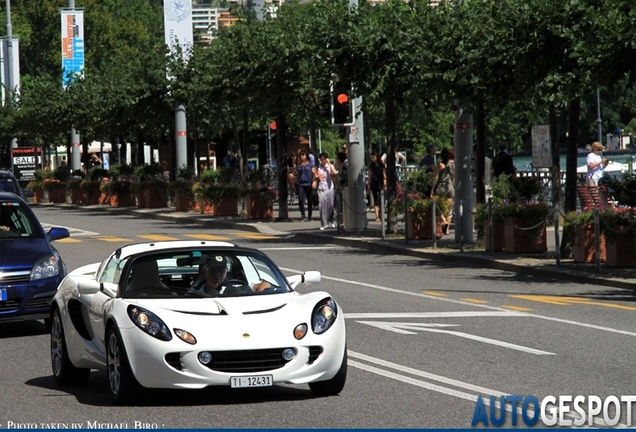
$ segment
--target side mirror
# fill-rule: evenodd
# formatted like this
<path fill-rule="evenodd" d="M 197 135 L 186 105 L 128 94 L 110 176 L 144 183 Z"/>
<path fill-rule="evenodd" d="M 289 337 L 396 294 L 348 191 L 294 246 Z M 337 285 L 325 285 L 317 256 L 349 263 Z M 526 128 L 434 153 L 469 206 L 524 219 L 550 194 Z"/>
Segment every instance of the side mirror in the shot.
<path fill-rule="evenodd" d="M 49 241 L 52 241 L 70 237 L 70 233 L 67 228 L 57 227 L 52 227 L 47 234 Z"/>
<path fill-rule="evenodd" d="M 92 279 L 88 279 L 84 280 L 80 280 L 78 283 L 78 291 L 80 295 L 91 295 L 95 294 L 100 291 L 101 287 L 101 283 L 96 281 Z"/>
<path fill-rule="evenodd" d="M 313 284 L 320 283 L 321 281 L 321 273 L 318 271 L 308 271 L 303 273 L 303 283 L 306 284 Z"/>

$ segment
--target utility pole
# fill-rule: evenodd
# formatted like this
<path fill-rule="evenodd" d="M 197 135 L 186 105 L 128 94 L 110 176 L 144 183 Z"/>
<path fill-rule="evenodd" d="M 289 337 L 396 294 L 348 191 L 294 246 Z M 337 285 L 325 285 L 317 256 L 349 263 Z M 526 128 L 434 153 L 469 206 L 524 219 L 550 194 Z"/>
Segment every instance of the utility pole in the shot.
<path fill-rule="evenodd" d="M 71 160 L 69 166 L 74 171 L 79 171 L 81 168 L 80 135 L 72 125 L 71 127 L 69 141 L 71 150 L 70 155 Z M 62 42 L 62 50 L 63 64 L 65 57 L 65 53 L 73 55 L 71 61 L 75 62 L 75 47 L 74 45 L 71 50 L 64 46 L 64 39 Z M 69 0 L 67 10 L 71 12 L 75 12 L 75 0 Z M 74 39 L 72 34 L 67 34 L 67 39 Z M 68 26 L 68 23 L 62 22 L 62 26 Z M 82 57 L 83 55 L 83 34 L 82 36 Z M 66 83 L 64 76 L 63 78 L 63 83 Z M 62 69 L 67 72 L 66 68 Z M 73 40 L 73 45 L 76 43 Z M 83 56 L 82 58 L 82 65 L 83 63 Z"/>
<path fill-rule="evenodd" d="M 7 21 L 6 26 L 6 30 L 7 32 L 5 50 L 6 61 L 4 69 L 6 74 L 5 87 L 5 104 L 11 103 L 16 89 L 16 84 L 19 80 L 19 77 L 14 77 L 14 52 L 13 45 L 12 24 L 10 0 L 6 0 Z M 11 149 L 18 147 L 16 138 L 11 138 Z M 11 171 L 13 171 L 13 156 L 11 151 L 10 158 Z"/>
<path fill-rule="evenodd" d="M 365 200 L 366 187 L 365 180 L 365 156 L 364 133 L 363 114 L 359 107 L 362 105 L 362 97 L 356 97 L 353 104 L 354 108 L 354 124 L 347 127 L 347 131 L 348 177 L 348 186 L 344 191 L 344 204 L 343 208 L 344 224 L 344 230 L 358 232 L 367 228 L 368 222 Z M 350 9 L 357 8 L 358 4 L 358 0 L 349 0 Z"/>
<path fill-rule="evenodd" d="M 463 101 L 455 101 L 456 108 L 454 130 L 454 145 L 455 155 L 456 177 L 454 208 L 455 230 L 455 241 L 462 244 L 473 243 L 473 184 L 472 175 L 473 115 L 465 108 Z"/>
<path fill-rule="evenodd" d="M 602 137 L 602 121 L 601 116 L 600 97 L 600 93 L 598 85 L 596 90 L 597 108 L 597 120 L 598 134 L 598 142 L 602 144 L 603 144 Z"/>

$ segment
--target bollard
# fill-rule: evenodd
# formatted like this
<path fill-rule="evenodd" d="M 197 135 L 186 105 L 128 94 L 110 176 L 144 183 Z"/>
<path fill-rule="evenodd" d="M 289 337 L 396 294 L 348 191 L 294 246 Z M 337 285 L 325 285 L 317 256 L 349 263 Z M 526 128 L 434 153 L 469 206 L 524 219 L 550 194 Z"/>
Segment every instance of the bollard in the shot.
<path fill-rule="evenodd" d="M 405 212 L 405 243 L 407 244 L 409 243 L 408 234 L 409 219 L 408 202 L 408 197 L 406 185 L 405 186 L 403 191 L 404 195 L 404 200 L 405 208 L 404 206 Z"/>
<path fill-rule="evenodd" d="M 464 252 L 463 233 L 461 229 L 462 225 L 463 215 L 463 202 L 461 199 L 459 202 L 459 212 L 458 223 L 456 223 L 456 231 L 459 231 L 459 236 L 458 234 L 460 245 L 460 252 Z"/>

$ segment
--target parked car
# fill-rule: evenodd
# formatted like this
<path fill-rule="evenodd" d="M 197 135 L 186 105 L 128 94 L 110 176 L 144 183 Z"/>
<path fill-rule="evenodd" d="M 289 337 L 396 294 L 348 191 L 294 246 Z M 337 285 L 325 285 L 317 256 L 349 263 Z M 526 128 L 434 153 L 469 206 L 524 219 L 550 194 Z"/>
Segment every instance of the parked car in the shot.
<path fill-rule="evenodd" d="M 61 385 L 87 383 L 91 369 L 106 370 L 110 393 L 116 404 L 138 399 L 140 388 L 198 389 L 210 386 L 245 388 L 271 386 L 278 383 L 307 384 L 316 395 L 336 395 L 342 390 L 346 381 L 347 362 L 344 314 L 332 296 L 323 290 L 302 294 L 295 290 L 296 285 L 318 283 L 321 278 L 317 271 L 285 277 L 273 262 L 262 252 L 222 242 L 174 241 L 134 244 L 118 248 L 102 262 L 84 266 L 69 273 L 60 285 L 51 308 L 51 359 L 54 378 Z M 222 275 L 210 291 L 208 273 L 212 267 Z"/>
<path fill-rule="evenodd" d="M 71 236 L 66 228 L 54 227 L 45 232 L 36 216 L 26 202 L 13 193 L 0 191 L 0 322 L 44 319 L 47 327 L 50 323 L 50 302 L 60 283 L 66 275 L 66 267 L 57 250 L 51 245 L 51 241 L 65 238 Z"/>
<path fill-rule="evenodd" d="M 26 196 L 18 181 L 12 172 L 8 170 L 4 169 L 0 169 L 0 191 L 9 192 L 13 193 L 17 195 L 22 199 L 26 201 Z"/>

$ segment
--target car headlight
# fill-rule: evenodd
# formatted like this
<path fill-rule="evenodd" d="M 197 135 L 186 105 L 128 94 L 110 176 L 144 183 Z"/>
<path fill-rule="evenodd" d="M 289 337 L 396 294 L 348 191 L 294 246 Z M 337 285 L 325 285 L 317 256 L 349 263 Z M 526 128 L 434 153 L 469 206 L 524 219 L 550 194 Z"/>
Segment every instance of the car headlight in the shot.
<path fill-rule="evenodd" d="M 337 316 L 337 306 L 334 300 L 330 297 L 328 297 L 319 302 L 314 308 L 312 314 L 312 329 L 315 334 L 321 334 L 327 331 L 335 321 Z"/>
<path fill-rule="evenodd" d="M 161 319 L 153 313 L 137 306 L 129 305 L 127 311 L 130 318 L 135 325 L 146 333 L 160 340 L 167 341 L 172 340 L 172 335 L 169 329 Z"/>
<path fill-rule="evenodd" d="M 52 277 L 57 276 L 60 272 L 60 262 L 58 258 L 54 255 L 48 255 L 38 260 L 31 269 L 30 277 L 30 281 L 43 279 Z"/>

